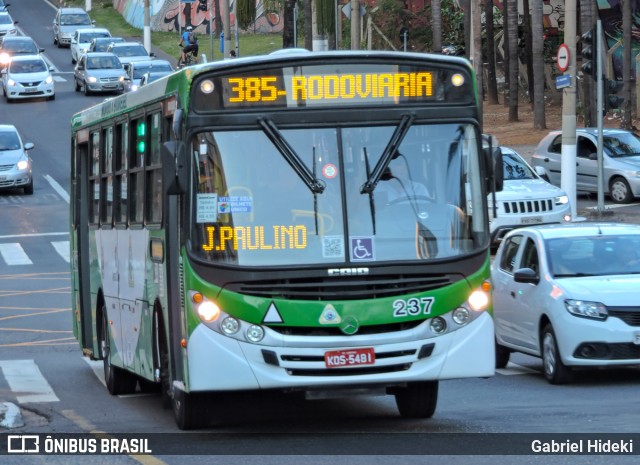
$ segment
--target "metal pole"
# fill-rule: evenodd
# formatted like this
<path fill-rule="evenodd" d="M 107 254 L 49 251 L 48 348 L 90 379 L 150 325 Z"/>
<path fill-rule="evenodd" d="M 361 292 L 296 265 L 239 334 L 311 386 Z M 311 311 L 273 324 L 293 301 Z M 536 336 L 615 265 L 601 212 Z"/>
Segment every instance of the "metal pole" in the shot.
<path fill-rule="evenodd" d="M 224 26 L 223 24 L 224 32 L 224 58 L 229 58 L 229 54 L 231 47 L 231 41 L 230 18 L 230 4 L 229 0 L 223 0 L 225 10 L 224 13 L 225 17 L 224 18 Z"/>
<path fill-rule="evenodd" d="M 604 203 L 604 178 L 603 155 L 603 112 L 604 114 L 603 95 L 602 42 L 602 29 L 601 20 L 597 20 L 596 25 L 596 39 L 597 43 L 596 50 L 596 61 L 595 66 L 597 73 L 597 128 L 598 132 L 597 143 L 597 161 L 598 165 L 597 180 L 598 185 L 597 190 L 597 210 L 598 214 L 602 214 L 605 210 Z"/>
<path fill-rule="evenodd" d="M 235 45 L 235 49 L 236 57 L 240 57 L 239 48 L 238 26 L 237 9 L 237 0 L 234 0 L 233 4 L 234 20 L 234 31 Z"/>
<path fill-rule="evenodd" d="M 360 48 L 361 37 L 360 34 L 360 4 L 359 0 L 350 0 L 351 10 L 351 50 L 359 50 Z"/>
<path fill-rule="evenodd" d="M 571 85 L 563 89 L 562 132 L 561 177 L 561 187 L 567 194 L 570 200 L 573 220 L 577 219 L 576 175 L 576 82 L 576 0 L 565 0 L 565 19 L 564 42 L 569 50 L 569 66 L 565 74 L 571 75 Z"/>
<path fill-rule="evenodd" d="M 150 16 L 150 4 L 149 0 L 144 0 L 144 23 L 143 40 L 144 46 L 148 52 L 151 52 L 151 39 Z"/>
<path fill-rule="evenodd" d="M 214 61 L 214 28 L 215 24 L 214 19 L 214 13 L 213 9 L 214 5 L 213 0 L 210 0 L 209 7 L 209 23 L 210 35 L 209 33 L 210 39 L 210 53 L 211 61 Z M 216 12 L 217 15 L 220 12 Z"/>
<path fill-rule="evenodd" d="M 297 24 L 298 10 L 297 1 L 294 5 L 293 15 L 294 15 L 293 19 L 294 25 L 293 37 L 294 43 L 294 48 L 297 48 Z"/>

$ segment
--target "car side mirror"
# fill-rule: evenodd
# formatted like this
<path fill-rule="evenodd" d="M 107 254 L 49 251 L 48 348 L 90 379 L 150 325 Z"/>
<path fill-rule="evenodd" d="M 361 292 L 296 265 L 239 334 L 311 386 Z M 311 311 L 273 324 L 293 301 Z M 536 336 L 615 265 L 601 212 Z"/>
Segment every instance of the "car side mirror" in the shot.
<path fill-rule="evenodd" d="M 19 21 L 14 21 L 13 23 L 14 25 L 19 24 Z"/>
<path fill-rule="evenodd" d="M 155 57 L 156 56 L 155 53 L 151 52 L 149 54 L 150 57 Z"/>
<path fill-rule="evenodd" d="M 28 151 L 34 148 L 34 144 L 32 142 L 28 142 L 24 144 L 24 149 Z"/>
<path fill-rule="evenodd" d="M 597 153 L 590 153 L 588 158 L 591 160 L 597 160 Z"/>
<path fill-rule="evenodd" d="M 530 268 L 524 268 L 514 271 L 514 281 L 519 283 L 538 284 L 540 278 L 537 272 Z"/>
<path fill-rule="evenodd" d="M 44 48 L 40 48 L 38 49 L 39 53 L 44 53 L 45 51 L 45 49 Z"/>

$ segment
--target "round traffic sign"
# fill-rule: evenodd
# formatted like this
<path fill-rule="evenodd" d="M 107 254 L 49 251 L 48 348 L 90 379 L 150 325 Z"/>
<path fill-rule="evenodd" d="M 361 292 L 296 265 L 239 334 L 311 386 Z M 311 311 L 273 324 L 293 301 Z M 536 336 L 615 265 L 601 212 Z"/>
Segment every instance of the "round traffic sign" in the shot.
<path fill-rule="evenodd" d="M 557 59 L 556 61 L 558 69 L 562 72 L 566 71 L 569 66 L 569 47 L 565 44 L 561 44 L 558 49 L 557 54 Z"/>

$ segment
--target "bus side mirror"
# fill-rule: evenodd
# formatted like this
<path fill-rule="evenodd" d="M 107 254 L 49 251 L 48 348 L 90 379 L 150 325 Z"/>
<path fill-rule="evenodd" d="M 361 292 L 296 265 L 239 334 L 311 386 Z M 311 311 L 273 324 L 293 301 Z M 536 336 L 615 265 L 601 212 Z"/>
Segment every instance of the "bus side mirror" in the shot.
<path fill-rule="evenodd" d="M 483 148 L 483 154 L 485 158 L 488 174 L 486 178 L 486 192 L 490 193 L 493 192 L 499 192 L 503 190 L 504 173 L 503 160 L 503 155 L 499 146 L 494 146 L 490 145 Z"/>
<path fill-rule="evenodd" d="M 166 195 L 180 195 L 186 192 L 186 183 L 187 177 L 185 147 L 183 143 L 171 139 L 163 144 L 161 152 L 162 160 L 163 184 Z"/>

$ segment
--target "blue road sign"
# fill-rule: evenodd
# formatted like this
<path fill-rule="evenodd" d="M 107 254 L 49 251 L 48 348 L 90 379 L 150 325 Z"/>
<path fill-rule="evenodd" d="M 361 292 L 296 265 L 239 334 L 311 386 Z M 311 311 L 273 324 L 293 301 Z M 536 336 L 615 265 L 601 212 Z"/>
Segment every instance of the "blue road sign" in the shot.
<path fill-rule="evenodd" d="M 571 75 L 561 75 L 556 77 L 556 88 L 559 89 L 572 86 L 571 85 Z"/>

